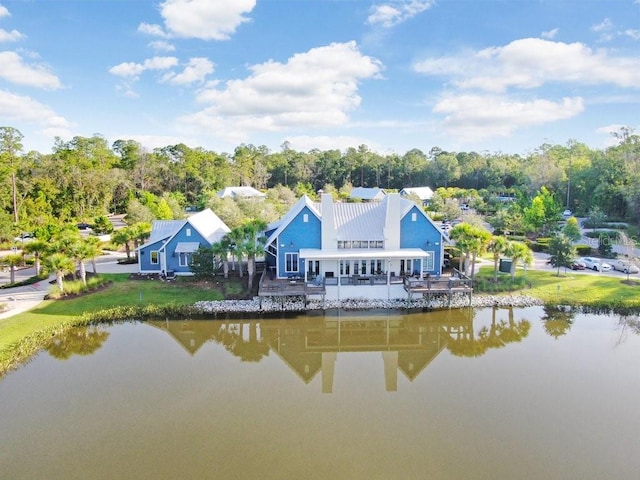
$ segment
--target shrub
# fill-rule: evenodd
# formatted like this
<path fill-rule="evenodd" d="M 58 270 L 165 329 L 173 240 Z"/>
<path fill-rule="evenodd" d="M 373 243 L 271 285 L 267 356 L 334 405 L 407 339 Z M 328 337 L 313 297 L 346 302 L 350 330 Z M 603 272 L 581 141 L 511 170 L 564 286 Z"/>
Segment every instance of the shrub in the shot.
<path fill-rule="evenodd" d="M 583 244 L 579 244 L 575 246 L 576 250 L 576 254 L 580 256 L 587 256 L 591 255 L 592 251 L 592 250 L 591 246 Z"/>

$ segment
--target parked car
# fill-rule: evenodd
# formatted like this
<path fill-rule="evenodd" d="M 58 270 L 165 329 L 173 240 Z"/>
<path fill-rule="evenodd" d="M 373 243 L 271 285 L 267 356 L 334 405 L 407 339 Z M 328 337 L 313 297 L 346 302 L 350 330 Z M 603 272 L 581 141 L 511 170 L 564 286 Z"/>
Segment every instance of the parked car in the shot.
<path fill-rule="evenodd" d="M 586 267 L 585 263 L 581 260 L 579 259 L 574 261 L 573 261 L 570 266 L 571 269 L 574 270 L 584 270 Z"/>
<path fill-rule="evenodd" d="M 25 232 L 14 238 L 14 241 L 18 242 L 28 240 L 30 240 L 34 238 L 33 234 L 28 232 Z"/>
<path fill-rule="evenodd" d="M 562 214 L 563 218 L 568 218 L 572 216 L 573 214 L 571 210 L 569 209 L 565 209 Z"/>
<path fill-rule="evenodd" d="M 616 271 L 620 271 L 624 273 L 630 273 L 634 274 L 640 272 L 640 270 L 637 266 L 633 264 L 627 259 L 616 259 L 609 262 L 611 265 L 612 269 Z"/>
<path fill-rule="evenodd" d="M 600 259 L 591 257 L 584 257 L 580 259 L 585 265 L 585 268 L 594 270 L 595 271 L 611 271 L 611 265 L 605 262 Z"/>

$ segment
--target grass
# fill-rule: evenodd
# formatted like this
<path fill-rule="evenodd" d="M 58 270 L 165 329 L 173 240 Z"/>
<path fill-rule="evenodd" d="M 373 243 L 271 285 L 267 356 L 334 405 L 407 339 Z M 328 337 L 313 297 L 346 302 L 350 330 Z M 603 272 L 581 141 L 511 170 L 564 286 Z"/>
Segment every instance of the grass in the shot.
<path fill-rule="evenodd" d="M 519 292 L 539 299 L 548 304 L 567 305 L 617 309 L 615 308 L 636 309 L 640 308 L 640 279 L 631 275 L 631 283 L 626 282 L 626 275 L 613 276 L 577 274 L 569 270 L 565 273 L 561 268 L 559 277 L 555 272 L 536 270 L 530 270 L 526 272 L 526 285 Z M 491 281 L 493 274 L 493 269 L 483 268 L 477 276 L 481 282 Z M 499 275 L 499 281 L 509 285 L 509 275 Z M 524 273 L 520 271 L 515 279 L 524 277 Z M 502 291 L 508 291 L 507 287 Z"/>

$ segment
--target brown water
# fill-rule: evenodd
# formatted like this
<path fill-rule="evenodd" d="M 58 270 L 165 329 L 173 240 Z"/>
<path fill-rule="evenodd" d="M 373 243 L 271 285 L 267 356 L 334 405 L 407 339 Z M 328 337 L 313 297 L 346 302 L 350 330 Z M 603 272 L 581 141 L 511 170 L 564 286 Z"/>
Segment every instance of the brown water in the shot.
<path fill-rule="evenodd" d="M 542 308 L 399 314 L 333 314 L 285 319 L 132 323 L 80 330 L 55 342 L 31 362 L 0 380 L 0 478 L 5 479 L 620 479 L 640 479 L 640 320 L 613 316 L 548 314 Z"/>

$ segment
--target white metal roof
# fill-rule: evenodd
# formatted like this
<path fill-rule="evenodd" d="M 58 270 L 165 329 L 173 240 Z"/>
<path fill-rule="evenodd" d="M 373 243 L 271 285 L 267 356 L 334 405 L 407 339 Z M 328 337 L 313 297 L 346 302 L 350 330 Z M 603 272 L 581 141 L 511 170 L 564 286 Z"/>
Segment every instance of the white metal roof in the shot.
<path fill-rule="evenodd" d="M 400 193 L 413 194 L 417 196 L 422 200 L 429 200 L 433 197 L 434 193 L 430 187 L 426 186 L 427 187 L 411 187 L 403 188 Z"/>
<path fill-rule="evenodd" d="M 201 245 L 197 242 L 179 242 L 176 246 L 175 252 L 178 253 L 192 253 L 198 250 L 200 246 Z"/>
<path fill-rule="evenodd" d="M 185 221 L 183 220 L 154 220 L 152 224 L 152 228 L 149 239 L 145 245 L 155 243 L 166 238 L 173 236 L 184 225 Z"/>
<path fill-rule="evenodd" d="M 226 187 L 216 195 L 220 198 L 224 198 L 229 197 L 233 198 L 240 197 L 266 197 L 265 194 L 249 186 L 234 186 L 232 187 Z"/>
<path fill-rule="evenodd" d="M 350 198 L 356 198 L 366 200 L 370 200 L 381 199 L 385 196 L 385 192 L 379 188 L 355 187 L 350 193 Z"/>
<path fill-rule="evenodd" d="M 189 217 L 188 222 L 205 238 L 211 243 L 215 243 L 222 239 L 222 237 L 231 231 L 227 225 L 210 209 L 206 209 Z"/>

